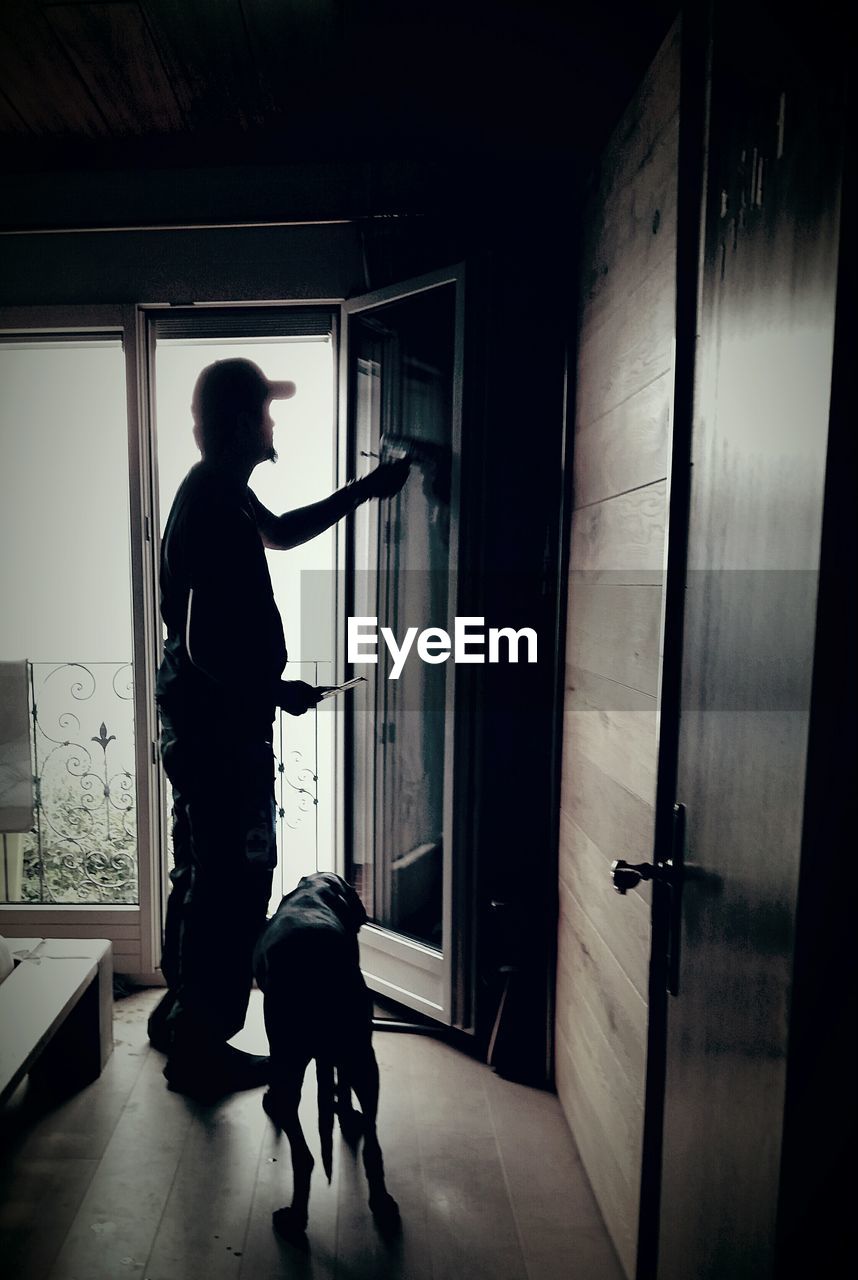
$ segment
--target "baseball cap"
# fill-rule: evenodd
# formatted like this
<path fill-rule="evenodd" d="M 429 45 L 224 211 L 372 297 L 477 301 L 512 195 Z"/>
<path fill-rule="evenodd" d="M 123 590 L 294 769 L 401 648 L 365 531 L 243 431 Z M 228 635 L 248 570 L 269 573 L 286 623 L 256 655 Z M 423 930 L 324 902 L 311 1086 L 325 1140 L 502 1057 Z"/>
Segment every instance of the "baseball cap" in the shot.
<path fill-rule="evenodd" d="M 198 422 L 208 421 L 245 409 L 249 406 L 258 407 L 270 399 L 286 399 L 296 395 L 296 384 L 292 381 L 268 379 L 253 361 L 243 358 L 232 358 L 214 362 L 203 369 L 198 376 L 193 392 L 191 406 L 193 417 Z"/>

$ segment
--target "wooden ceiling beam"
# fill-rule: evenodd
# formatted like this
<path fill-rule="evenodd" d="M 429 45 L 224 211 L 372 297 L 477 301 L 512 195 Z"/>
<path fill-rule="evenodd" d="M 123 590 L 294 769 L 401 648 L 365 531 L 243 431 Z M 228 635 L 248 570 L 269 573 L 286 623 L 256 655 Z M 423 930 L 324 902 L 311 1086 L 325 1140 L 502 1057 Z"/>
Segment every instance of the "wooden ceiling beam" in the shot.
<path fill-rule="evenodd" d="M 28 0 L 3 0 L 0 4 L 0 83 L 7 97 L 29 132 L 48 137 L 74 136 L 89 138 L 105 137 L 109 132 L 107 123 L 47 22 L 41 9 Z"/>
<path fill-rule="evenodd" d="M 44 10 L 46 19 L 113 134 L 180 133 L 187 125 L 156 46 L 151 36 L 141 6 L 133 0 L 121 0 L 116 3 L 72 3 L 51 5 Z"/>
<path fill-rule="evenodd" d="M 195 133 L 213 133 L 224 130 L 237 134 L 259 130 L 277 121 L 277 104 L 263 85 L 250 43 L 243 10 L 238 0 L 147 0 L 146 11 L 172 81 L 181 99 L 189 126 Z"/>

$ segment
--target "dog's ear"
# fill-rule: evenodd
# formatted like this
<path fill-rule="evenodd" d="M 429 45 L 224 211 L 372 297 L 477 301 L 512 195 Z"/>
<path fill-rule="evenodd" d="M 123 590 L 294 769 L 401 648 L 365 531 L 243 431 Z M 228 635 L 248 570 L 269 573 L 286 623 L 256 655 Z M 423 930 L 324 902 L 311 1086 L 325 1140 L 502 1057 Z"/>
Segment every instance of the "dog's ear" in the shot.
<path fill-rule="evenodd" d="M 362 924 L 366 924 L 366 912 L 360 898 L 350 884 L 340 876 L 332 876 L 337 885 L 337 893 L 342 910 L 337 913 L 342 920 L 343 924 L 349 925 L 357 934 Z"/>
<path fill-rule="evenodd" d="M 344 926 L 353 929 L 356 934 L 367 919 L 367 915 L 362 902 L 355 889 L 341 877 L 330 872 L 316 874 L 315 879 L 328 903 L 334 910 Z"/>
<path fill-rule="evenodd" d="M 356 933 L 367 920 L 367 915 L 362 901 L 354 888 L 340 877 L 336 877 L 340 895 L 344 902 L 348 921 Z"/>

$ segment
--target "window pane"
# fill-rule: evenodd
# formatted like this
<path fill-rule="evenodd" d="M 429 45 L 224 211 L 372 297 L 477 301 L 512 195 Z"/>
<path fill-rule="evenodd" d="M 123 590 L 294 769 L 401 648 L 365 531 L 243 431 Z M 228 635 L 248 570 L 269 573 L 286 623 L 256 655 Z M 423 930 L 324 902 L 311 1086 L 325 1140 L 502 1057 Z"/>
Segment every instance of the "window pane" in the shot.
<path fill-rule="evenodd" d="M 407 484 L 391 503 L 366 506 L 357 515 L 356 567 L 355 594 L 354 613 L 375 618 L 401 642 L 409 627 L 453 629 L 449 614 L 455 288 L 447 285 L 378 307 L 352 318 L 350 336 L 354 375 L 354 448 L 389 458 L 409 454 L 413 468 Z M 373 921 L 392 931 L 443 950 L 443 904 L 444 830 L 450 663 L 429 664 L 413 656 L 396 680 L 390 679 L 390 658 L 386 647 L 379 645 L 377 666 L 355 668 L 366 675 L 373 694 L 353 707 L 355 789 L 351 876 L 360 887 Z"/>
<path fill-rule="evenodd" d="M 0 661 L 27 660 L 31 665 L 30 732 L 38 799 L 35 830 L 10 844 L 18 847 L 3 887 L 9 900 L 67 903 L 128 903 L 137 901 L 136 798 L 134 749 L 127 431 L 124 358 L 119 340 L 67 340 L 0 345 L 0 593 Z"/>

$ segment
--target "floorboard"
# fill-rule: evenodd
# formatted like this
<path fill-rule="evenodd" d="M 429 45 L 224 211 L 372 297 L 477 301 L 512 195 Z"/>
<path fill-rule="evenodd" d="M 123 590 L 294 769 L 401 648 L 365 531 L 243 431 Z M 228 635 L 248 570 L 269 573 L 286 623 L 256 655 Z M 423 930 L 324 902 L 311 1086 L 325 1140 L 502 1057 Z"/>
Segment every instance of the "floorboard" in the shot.
<path fill-rule="evenodd" d="M 100 1079 L 69 1099 L 44 1096 L 25 1080 L 0 1115 L 0 1249 L 5 1273 L 26 1280 L 301 1280 L 622 1280 L 619 1266 L 555 1095 L 504 1081 L 486 1066 L 433 1037 L 377 1031 L 374 1038 L 381 1076 L 379 1127 L 389 1188 L 400 1204 L 403 1231 L 394 1241 L 382 1240 L 369 1213 L 362 1161 L 335 1132 L 333 1179 L 328 1187 L 318 1158 L 315 1077 L 309 1070 L 301 1103 L 302 1124 L 317 1161 L 311 1195 L 307 1250 L 298 1250 L 274 1236 L 270 1215 L 292 1196 L 288 1143 L 276 1133 L 261 1110 L 259 1091 L 237 1095 L 213 1107 L 201 1107 L 165 1089 L 162 1057 L 148 1046 L 144 1021 L 160 993 L 145 990 L 116 1002 L 116 1050 Z M 259 993 L 254 993 L 245 1029 L 234 1042 L 251 1051 L 266 1050 Z"/>

